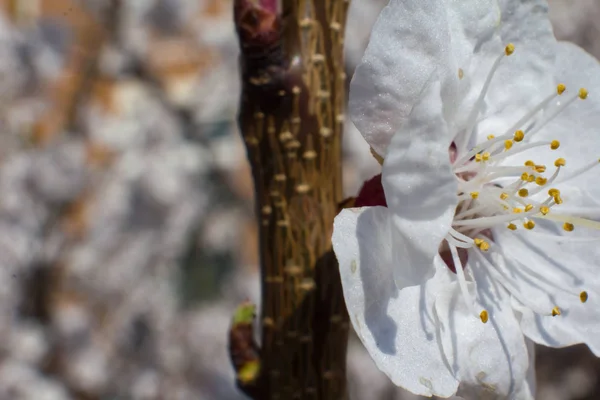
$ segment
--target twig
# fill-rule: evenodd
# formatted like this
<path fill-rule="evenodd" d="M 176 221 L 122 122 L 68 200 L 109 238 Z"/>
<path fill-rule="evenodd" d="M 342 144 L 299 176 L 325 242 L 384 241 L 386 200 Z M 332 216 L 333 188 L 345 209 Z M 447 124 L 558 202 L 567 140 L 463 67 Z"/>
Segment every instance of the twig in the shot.
<path fill-rule="evenodd" d="M 235 0 L 235 21 L 242 51 L 241 64 L 243 90 L 241 98 L 239 121 L 252 169 L 256 192 L 257 217 L 260 228 L 261 273 L 262 291 L 260 369 L 252 381 L 237 383 L 253 399 L 342 399 L 346 397 L 345 368 L 348 322 L 342 295 L 337 263 L 331 249 L 332 226 L 342 194 L 341 163 L 341 136 L 344 122 L 345 80 L 343 57 L 343 39 L 348 0 L 283 0 L 280 14 L 271 1 Z M 239 365 L 234 365 L 239 376 Z"/>

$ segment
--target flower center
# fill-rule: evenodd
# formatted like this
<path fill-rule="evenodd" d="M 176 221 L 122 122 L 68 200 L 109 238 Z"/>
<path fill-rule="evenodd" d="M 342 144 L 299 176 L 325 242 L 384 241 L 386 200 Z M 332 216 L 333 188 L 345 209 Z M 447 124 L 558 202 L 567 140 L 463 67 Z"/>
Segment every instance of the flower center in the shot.
<path fill-rule="evenodd" d="M 452 167 L 458 182 L 458 204 L 452 226 L 441 249 L 446 250 L 445 262 L 457 275 L 462 294 L 468 304 L 473 304 L 473 313 L 485 323 L 488 319 L 488 312 L 475 310 L 475 302 L 468 288 L 464 268 L 467 254 L 474 257 L 488 268 L 491 276 L 516 298 L 528 307 L 532 303 L 517 290 L 512 277 L 496 266 L 491 253 L 500 252 L 493 240 L 492 229 L 503 226 L 512 231 L 519 229 L 532 230 L 536 225 L 536 220 L 545 219 L 561 223 L 564 231 L 572 232 L 577 225 L 600 230 L 599 222 L 569 215 L 555 211 L 563 202 L 560 191 L 554 185 L 572 178 L 589 170 L 599 163 L 597 159 L 565 176 L 563 172 L 567 160 L 558 156 L 552 166 L 546 166 L 529 159 L 522 165 L 506 165 L 507 159 L 513 155 L 541 147 L 549 147 L 552 151 L 560 148 L 559 140 L 535 140 L 535 135 L 573 102 L 587 99 L 588 91 L 582 88 L 576 93 L 568 95 L 564 84 L 559 84 L 556 89 L 500 136 L 489 135 L 486 140 L 469 149 L 450 148 Z M 494 63 L 466 124 L 466 144 L 473 134 L 492 78 L 502 59 L 514 53 L 515 47 L 510 43 Z M 560 315 L 560 308 L 555 306 L 552 310 L 536 310 L 531 306 L 534 311 L 544 315 Z M 587 300 L 587 292 L 575 293 L 583 303 Z M 560 103 L 556 101 L 559 96 L 567 96 L 566 100 Z M 536 272 L 526 270 L 531 276 Z"/>

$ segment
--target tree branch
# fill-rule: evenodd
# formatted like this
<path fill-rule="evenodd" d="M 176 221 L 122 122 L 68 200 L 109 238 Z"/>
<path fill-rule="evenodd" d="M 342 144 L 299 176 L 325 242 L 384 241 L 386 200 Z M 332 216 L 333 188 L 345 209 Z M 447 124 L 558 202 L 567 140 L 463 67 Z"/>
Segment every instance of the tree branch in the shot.
<path fill-rule="evenodd" d="M 283 0 L 281 14 L 273 10 L 272 1 L 235 0 L 235 20 L 242 53 L 241 60 L 242 90 L 239 120 L 255 182 L 257 215 L 260 228 L 262 307 L 259 323 L 262 334 L 259 372 L 253 381 L 239 386 L 254 399 L 342 399 L 346 397 L 345 365 L 348 325 L 336 259 L 331 250 L 331 238 L 333 223 L 342 194 L 341 155 L 341 139 L 344 119 L 345 83 L 343 56 L 343 39 L 348 0 Z M 258 390 L 247 391 L 248 385 Z"/>

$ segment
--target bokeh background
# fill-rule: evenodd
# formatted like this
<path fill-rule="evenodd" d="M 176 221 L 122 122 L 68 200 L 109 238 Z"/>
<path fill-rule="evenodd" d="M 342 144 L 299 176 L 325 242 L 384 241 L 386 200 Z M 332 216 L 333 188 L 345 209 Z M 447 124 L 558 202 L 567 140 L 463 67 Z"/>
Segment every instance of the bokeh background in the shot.
<path fill-rule="evenodd" d="M 253 216 L 253 188 L 244 148 L 235 123 L 239 90 L 236 40 L 232 26 L 232 0 L 0 0 L 0 400 L 63 400 L 240 399 L 226 352 L 228 322 L 236 305 L 243 300 L 259 300 L 257 232 Z M 582 346 L 560 350 L 538 349 L 539 400 L 600 399 L 600 363 Z M 600 0 L 551 0 L 553 25 L 559 38 L 573 41 L 600 57 Z M 351 398 L 397 400 L 418 398 L 392 386 L 376 368 L 355 337 L 351 339 L 348 357 Z M 371 26 L 386 0 L 353 0 L 348 24 L 347 69 L 349 77 L 363 52 Z M 378 167 L 357 131 L 348 123 L 344 141 L 345 192 L 354 195 L 364 180 L 376 173 Z"/>

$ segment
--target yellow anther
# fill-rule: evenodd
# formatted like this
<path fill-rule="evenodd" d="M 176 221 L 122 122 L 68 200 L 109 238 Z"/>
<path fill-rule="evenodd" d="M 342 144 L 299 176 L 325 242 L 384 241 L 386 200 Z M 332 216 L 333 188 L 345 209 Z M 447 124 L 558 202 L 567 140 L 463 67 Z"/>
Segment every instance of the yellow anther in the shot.
<path fill-rule="evenodd" d="M 490 140 L 495 138 L 495 135 L 491 134 L 487 136 L 487 139 Z"/>
<path fill-rule="evenodd" d="M 546 170 L 546 166 L 544 165 L 535 165 L 534 170 L 539 173 L 544 173 Z"/>
<path fill-rule="evenodd" d="M 574 229 L 574 225 L 572 223 L 566 222 L 563 225 L 563 229 L 568 232 L 572 232 Z"/>
<path fill-rule="evenodd" d="M 523 188 L 518 191 L 518 195 L 521 197 L 527 197 L 529 194 L 528 190 L 525 188 Z"/>
<path fill-rule="evenodd" d="M 579 91 L 579 98 L 583 100 L 587 98 L 588 94 L 588 92 L 585 88 L 581 88 Z"/>
<path fill-rule="evenodd" d="M 475 155 L 475 161 L 477 162 L 481 162 L 482 160 L 482 155 L 479 153 Z"/>
<path fill-rule="evenodd" d="M 588 298 L 588 293 L 586 291 L 582 291 L 579 296 L 580 298 L 581 303 L 583 303 L 587 302 Z"/>
<path fill-rule="evenodd" d="M 557 167 L 564 167 L 566 164 L 566 160 L 563 158 L 558 158 L 557 160 L 556 158 L 554 165 Z"/>
<path fill-rule="evenodd" d="M 522 130 L 518 130 L 514 133 L 514 137 L 513 138 L 515 142 L 519 142 L 523 140 L 524 138 L 524 132 Z"/>
<path fill-rule="evenodd" d="M 557 85 L 557 94 L 560 95 L 566 90 L 566 86 L 562 83 Z"/>
<path fill-rule="evenodd" d="M 489 316 L 487 311 L 486 310 L 482 310 L 480 314 L 480 319 L 484 324 L 488 322 Z"/>
<path fill-rule="evenodd" d="M 504 210 L 509 210 L 509 207 L 503 204 L 502 206 Z"/>
<path fill-rule="evenodd" d="M 529 174 L 525 172 L 521 175 L 521 180 L 526 181 L 528 180 L 529 176 Z"/>
<path fill-rule="evenodd" d="M 527 204 L 525 207 L 525 211 L 527 212 L 532 210 L 533 209 L 533 205 L 531 204 Z"/>
<path fill-rule="evenodd" d="M 479 192 L 475 191 L 473 192 L 471 192 L 470 195 L 472 199 L 477 199 L 479 195 Z"/>
<path fill-rule="evenodd" d="M 518 213 L 522 213 L 523 211 L 523 209 L 516 207 L 514 208 L 513 209 L 513 213 L 518 214 Z"/>
<path fill-rule="evenodd" d="M 487 251 L 490 247 L 489 243 L 484 240 L 480 238 L 475 238 L 474 240 L 474 244 L 480 249 L 483 251 Z"/>
<path fill-rule="evenodd" d="M 488 161 L 490 158 L 491 154 L 489 152 L 485 152 L 482 154 L 482 158 L 484 161 Z"/>
<path fill-rule="evenodd" d="M 458 75 L 459 79 L 463 79 L 464 75 L 464 70 L 461 68 L 459 68 L 458 71 Z"/>
<path fill-rule="evenodd" d="M 525 161 L 524 165 L 527 166 L 531 167 L 535 167 L 535 163 L 531 160 L 526 160 L 528 161 Z"/>
<path fill-rule="evenodd" d="M 511 223 L 509 223 L 507 227 L 508 229 L 513 230 L 513 231 L 517 229 L 517 226 L 515 224 Z"/>
<path fill-rule="evenodd" d="M 511 140 L 505 140 L 504 144 L 505 150 L 507 150 L 511 149 L 513 145 L 513 141 Z"/>
<path fill-rule="evenodd" d="M 509 195 L 506 193 L 504 192 L 500 194 L 500 199 L 505 200 L 509 198 Z"/>
<path fill-rule="evenodd" d="M 559 195 L 560 195 L 560 191 L 559 190 L 555 188 L 552 188 L 548 190 L 548 195 L 552 197 Z"/>
<path fill-rule="evenodd" d="M 531 230 L 535 227 L 535 222 L 531 220 L 527 220 L 523 225 L 526 229 Z"/>
<path fill-rule="evenodd" d="M 515 45 L 512 43 L 510 43 L 506 45 L 505 50 L 505 54 L 508 56 L 512 55 L 515 49 Z"/>
<path fill-rule="evenodd" d="M 553 198 L 556 204 L 559 205 L 563 203 L 563 201 L 561 197 L 559 196 L 561 195 L 555 195 Z"/>
<path fill-rule="evenodd" d="M 534 182 L 535 180 L 535 176 L 533 175 L 529 175 L 528 180 L 527 178 L 527 182 Z"/>
<path fill-rule="evenodd" d="M 559 307 L 557 306 L 555 306 L 552 310 L 552 316 L 556 316 L 561 315 L 561 311 Z"/>
<path fill-rule="evenodd" d="M 560 146 L 560 142 L 557 140 L 553 140 L 550 145 L 550 148 L 553 150 L 555 150 L 559 148 Z"/>
<path fill-rule="evenodd" d="M 547 206 L 541 206 L 540 208 L 540 212 L 544 215 L 548 214 L 548 213 L 550 210 L 551 209 Z"/>
<path fill-rule="evenodd" d="M 542 186 L 546 184 L 548 179 L 540 176 L 535 179 L 535 183 L 540 186 Z"/>

